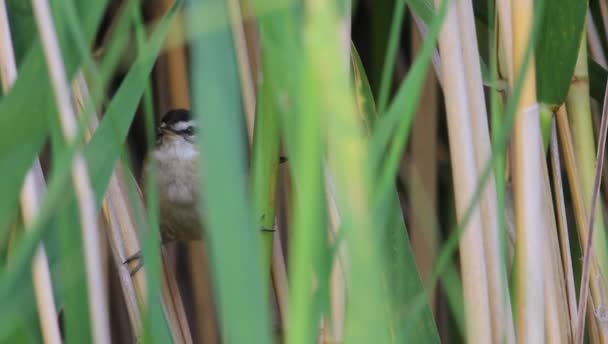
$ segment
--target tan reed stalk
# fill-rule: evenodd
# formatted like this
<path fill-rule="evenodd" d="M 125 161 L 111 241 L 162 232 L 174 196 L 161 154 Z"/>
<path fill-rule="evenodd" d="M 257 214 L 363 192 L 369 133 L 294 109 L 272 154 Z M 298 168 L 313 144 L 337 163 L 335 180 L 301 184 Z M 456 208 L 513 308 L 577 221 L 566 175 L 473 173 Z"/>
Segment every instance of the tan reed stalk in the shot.
<path fill-rule="evenodd" d="M 553 187 L 555 196 L 557 220 L 559 232 L 559 237 L 561 252 L 562 265 L 564 270 L 564 274 L 566 278 L 566 287 L 570 328 L 570 333 L 575 334 L 575 320 L 577 317 L 576 292 L 574 281 L 572 265 L 572 260 L 570 248 L 568 225 L 566 215 L 565 202 L 563 192 L 563 185 L 561 171 L 561 165 L 559 153 L 556 124 L 556 120 L 553 118 L 552 125 L 550 143 L 551 164 L 553 176 Z"/>
<path fill-rule="evenodd" d="M 165 314 L 169 315 L 167 319 L 174 343 L 192 344 L 192 338 L 185 310 L 177 284 L 177 277 L 174 266 L 168 263 L 174 260 L 169 259 L 166 247 L 161 247 L 163 271 L 161 284 L 161 288 L 163 301 L 163 307 Z"/>
<path fill-rule="evenodd" d="M 512 85 L 514 81 L 513 78 L 514 69 L 513 64 L 513 28 L 511 6 L 510 0 L 496 0 L 496 10 L 498 21 L 498 27 L 499 35 L 498 35 L 500 47 L 499 51 L 503 52 L 503 56 L 499 60 L 504 62 L 506 73 L 503 75 Z M 501 63 L 501 67 L 500 70 L 504 70 Z"/>
<path fill-rule="evenodd" d="M 568 111 L 568 118 L 572 134 L 575 156 L 583 198 L 586 210 L 585 217 L 586 221 L 583 225 L 584 235 L 579 236 L 580 242 L 586 244 L 588 215 L 590 212 L 596 166 L 596 147 L 594 137 L 589 88 L 589 79 L 587 61 L 587 44 L 585 39 L 581 39 L 577 61 L 575 66 L 573 78 L 566 99 L 566 107 Z M 608 246 L 606 246 L 606 234 L 604 228 L 604 221 L 603 212 L 596 212 L 595 227 L 593 235 L 594 245 L 594 254 L 597 258 L 594 263 L 600 268 L 594 274 L 593 284 L 597 284 L 600 292 L 594 295 L 592 286 L 592 298 L 594 307 L 590 310 L 597 310 L 600 306 L 605 305 L 605 296 L 607 291 L 608 265 Z M 600 330 L 604 325 L 593 315 L 589 322 L 594 322 Z M 608 331 L 598 331 L 603 341 L 608 342 Z M 579 305 L 579 318 L 585 314 Z M 599 208 L 603 210 L 603 203 L 600 199 Z M 582 249 L 586 250 L 584 244 Z"/>
<path fill-rule="evenodd" d="M 539 108 L 536 97 L 535 67 L 533 55 L 525 72 L 521 96 L 517 105 L 513 139 L 514 155 L 515 208 L 517 239 L 516 247 L 517 281 L 516 291 L 517 297 L 517 325 L 518 343 L 538 343 L 544 340 L 544 301 L 543 297 L 545 269 L 543 260 L 545 244 L 544 223 L 542 213 L 543 209 L 542 170 L 543 155 L 537 146 L 541 146 L 542 140 L 540 128 Z M 514 75 L 518 75 L 524 63 L 525 54 L 531 35 L 534 9 L 532 0 L 512 0 L 513 54 Z"/>
<path fill-rule="evenodd" d="M 245 113 L 245 119 L 249 141 L 250 143 L 253 142 L 253 136 L 255 117 L 255 83 L 252 77 L 252 70 L 248 54 L 243 22 L 239 0 L 228 0 L 228 6 L 233 39 L 241 83 L 241 96 L 243 101 Z"/>
<path fill-rule="evenodd" d="M 61 336 L 57 321 L 57 315 L 48 261 L 44 246 L 40 243 L 32 261 L 32 276 L 42 334 L 45 343 L 57 344 L 61 343 Z M 32 166 L 26 175 L 20 196 L 20 203 L 24 222 L 27 228 L 36 218 L 45 189 L 45 182 L 40 163 L 36 157 Z M 17 78 L 17 68 L 15 60 L 11 35 L 5 1 L 0 1 L 0 76 L 4 93 L 8 92 Z"/>
<path fill-rule="evenodd" d="M 111 177 L 102 206 L 103 213 L 106 219 L 107 227 L 107 233 L 115 267 L 118 274 L 130 321 L 130 325 L 136 338 L 140 338 L 142 326 L 140 307 L 146 303 L 146 286 L 145 273 L 131 275 L 128 266 L 124 263 L 128 258 L 140 252 L 140 248 L 131 206 L 128 200 L 127 191 L 124 187 L 124 177 L 121 166 L 117 166 Z M 80 114 L 84 114 L 91 98 L 83 73 L 79 70 L 73 83 L 72 91 L 75 104 Z M 89 129 L 84 135 L 89 141 L 92 134 L 98 127 L 98 118 L 96 114 L 90 118 Z"/>
<path fill-rule="evenodd" d="M 452 167 L 455 190 L 457 220 L 461 222 L 474 193 L 477 180 L 477 171 L 471 120 L 469 117 L 470 107 L 467 101 L 468 93 L 463 66 L 462 48 L 459 28 L 457 7 L 455 2 L 451 2 L 439 38 L 439 46 L 441 57 L 450 146 L 459 148 L 452 149 Z M 484 237 L 480 212 L 480 208 L 476 206 L 460 240 L 460 251 L 467 331 L 466 336 L 467 341 L 473 343 L 487 343 L 492 342 L 493 335 L 488 293 L 486 261 L 484 250 Z M 441 2 L 436 0 L 436 6 Z"/>
<path fill-rule="evenodd" d="M 95 201 L 91 187 L 85 160 L 81 152 L 77 150 L 72 165 L 72 177 L 80 212 L 81 227 L 83 232 L 83 248 L 85 259 L 91 323 L 94 342 L 99 343 L 110 343 L 110 337 L 108 315 L 106 284 L 101 269 L 99 232 L 97 226 Z M 74 144 L 77 133 L 77 125 L 76 116 L 71 103 L 70 90 L 48 2 L 44 0 L 32 0 L 33 9 L 42 43 L 57 106 L 60 124 L 65 138 L 68 144 Z"/>
<path fill-rule="evenodd" d="M 492 318 L 493 342 L 500 342 L 515 343 L 515 336 L 512 321 L 510 301 L 506 285 L 506 272 L 500 254 L 500 247 L 496 186 L 494 174 L 492 171 L 480 200 L 486 271 L 490 305 L 490 313 Z M 477 179 L 481 176 L 486 164 L 491 158 L 491 147 L 481 71 L 472 1 L 468 0 L 458 0 L 457 5 L 462 47 L 462 51 L 469 108 L 470 122 L 472 127 Z"/>
<path fill-rule="evenodd" d="M 435 76 L 440 87 L 443 88 L 443 80 L 441 66 L 441 60 L 438 52 L 436 48 L 432 57 L 432 62 L 433 68 L 435 72 Z M 426 37 L 427 27 L 424 23 L 421 18 L 412 13 L 413 18 L 417 28 L 420 34 L 423 38 Z"/>
<path fill-rule="evenodd" d="M 585 249 L 585 243 L 584 239 L 587 235 L 587 216 L 586 207 L 583 196 L 583 190 L 580 179 L 575 154 L 572 137 L 565 105 L 557 109 L 556 116 L 557 126 L 559 137 L 559 141 L 564 157 L 564 162 L 566 169 L 570 189 L 572 196 L 574 215 L 577 230 L 581 246 Z M 588 307 L 588 314 L 593 314 L 592 310 L 602 305 L 604 292 L 600 283 L 590 283 L 591 294 L 591 298 L 588 302 L 598 306 Z M 600 276 L 600 267 L 597 254 L 592 257 L 595 260 L 591 267 L 593 276 Z M 592 321 L 590 325 L 593 335 L 599 335 L 598 327 L 596 322 Z M 580 316 L 580 310 L 577 310 L 577 316 Z"/>
<path fill-rule="evenodd" d="M 288 303 L 288 295 L 289 291 L 288 286 L 288 281 L 283 250 L 281 246 L 281 240 L 280 231 L 275 231 L 275 240 L 273 240 L 273 251 L 272 278 L 273 285 L 279 310 L 279 315 L 281 324 L 286 324 L 286 316 L 288 313 L 287 307 Z"/>
<path fill-rule="evenodd" d="M 198 341 L 206 343 L 220 343 L 220 337 L 218 328 L 211 277 L 212 272 L 209 263 L 208 254 L 205 244 L 200 242 L 193 242 L 188 244 L 188 250 L 190 262 L 190 280 L 194 305 L 194 326 L 192 334 L 195 342 Z"/>
<path fill-rule="evenodd" d="M 598 147 L 597 151 L 595 173 L 594 177 L 590 210 L 590 214 L 588 218 L 588 230 L 585 247 L 580 288 L 580 294 L 579 307 L 580 313 L 577 319 L 576 334 L 576 338 L 575 343 L 582 343 L 584 335 L 585 317 L 582 313 L 586 310 L 587 299 L 589 288 L 589 284 L 591 264 L 591 258 L 593 250 L 593 237 L 595 214 L 597 206 L 603 166 L 605 155 L 606 136 L 608 129 L 608 87 L 604 97 L 604 103 L 600 128 L 600 134 L 598 140 Z"/>
<path fill-rule="evenodd" d="M 260 61 L 261 57 L 260 50 L 260 36 L 258 30 L 256 19 L 256 14 L 253 12 L 251 0 L 239 0 L 243 19 L 243 26 L 247 48 L 248 57 L 251 67 L 251 76 L 253 80 L 254 89 L 257 90 L 257 82 L 260 70 Z"/>
<path fill-rule="evenodd" d="M 602 46 L 601 41 L 596 24 L 595 23 L 591 14 L 590 10 L 588 9 L 586 17 L 587 33 L 587 37 L 590 51 L 591 55 L 597 63 L 606 68 L 607 64 L 606 58 Z"/>
<path fill-rule="evenodd" d="M 543 213 L 545 224 L 544 228 L 545 234 L 545 255 L 544 253 L 545 273 L 544 293 L 545 301 L 545 332 L 546 340 L 550 343 L 572 342 L 573 334 L 570 330 L 570 322 L 568 316 L 568 309 L 566 291 L 566 278 L 562 264 L 560 254 L 560 249 L 557 234 L 557 228 L 547 167 L 543 160 L 541 163 L 542 169 Z M 544 153 L 544 147 L 538 146 L 542 156 Z"/>
<path fill-rule="evenodd" d="M 409 197 L 411 204 L 411 220 L 409 228 L 409 234 L 411 246 L 418 270 L 422 281 L 427 281 L 433 269 L 438 251 L 439 241 L 439 234 L 438 229 L 435 225 L 437 202 L 436 196 L 437 190 L 437 128 L 438 106 L 438 88 L 436 79 L 432 71 L 428 71 L 424 83 L 419 107 L 412 124 L 410 144 L 411 158 L 402 160 L 400 171 L 409 170 L 409 176 L 405 180 L 409 186 Z M 413 23 L 411 35 L 413 54 L 417 54 L 421 47 L 424 39 Z M 436 315 L 436 293 L 432 290 L 426 290 L 429 297 L 429 305 Z"/>

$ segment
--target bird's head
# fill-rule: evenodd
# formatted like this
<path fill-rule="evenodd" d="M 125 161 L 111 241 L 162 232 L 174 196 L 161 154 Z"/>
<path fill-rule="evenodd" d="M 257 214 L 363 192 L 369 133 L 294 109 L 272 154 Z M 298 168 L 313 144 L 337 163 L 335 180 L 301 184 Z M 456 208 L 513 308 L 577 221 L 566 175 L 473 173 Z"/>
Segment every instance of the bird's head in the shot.
<path fill-rule="evenodd" d="M 190 158 L 197 154 L 196 141 L 196 124 L 189 110 L 183 109 L 175 109 L 167 112 L 163 117 L 157 129 L 156 138 L 156 154 L 158 158 L 164 157 L 173 159 L 178 158 Z"/>

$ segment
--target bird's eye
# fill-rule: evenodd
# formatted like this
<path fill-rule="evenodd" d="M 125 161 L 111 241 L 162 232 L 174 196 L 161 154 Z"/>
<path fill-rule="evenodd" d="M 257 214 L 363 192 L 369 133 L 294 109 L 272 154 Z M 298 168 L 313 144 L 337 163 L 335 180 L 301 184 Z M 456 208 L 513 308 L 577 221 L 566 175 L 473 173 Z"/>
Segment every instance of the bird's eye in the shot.
<path fill-rule="evenodd" d="M 187 135 L 192 136 L 194 133 L 194 129 L 193 127 L 189 127 L 183 130 L 183 132 Z"/>

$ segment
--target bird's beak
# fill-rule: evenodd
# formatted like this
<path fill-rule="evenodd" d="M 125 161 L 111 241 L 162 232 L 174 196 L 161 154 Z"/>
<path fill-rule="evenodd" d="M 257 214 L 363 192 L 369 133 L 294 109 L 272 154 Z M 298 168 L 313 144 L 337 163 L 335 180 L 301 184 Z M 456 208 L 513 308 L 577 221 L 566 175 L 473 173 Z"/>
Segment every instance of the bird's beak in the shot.
<path fill-rule="evenodd" d="M 163 130 L 159 128 L 156 132 L 156 144 L 159 145 L 162 143 L 163 131 Z"/>

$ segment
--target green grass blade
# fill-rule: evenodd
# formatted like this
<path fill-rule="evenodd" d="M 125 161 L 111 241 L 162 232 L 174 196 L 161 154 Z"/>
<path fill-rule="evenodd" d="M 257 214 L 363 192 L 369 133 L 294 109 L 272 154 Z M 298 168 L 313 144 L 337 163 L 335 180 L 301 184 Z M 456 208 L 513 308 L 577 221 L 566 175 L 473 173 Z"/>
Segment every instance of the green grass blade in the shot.
<path fill-rule="evenodd" d="M 381 208 L 385 209 L 383 217 L 391 220 L 386 221 L 387 228 L 382 247 L 386 248 L 386 255 L 385 259 L 389 268 L 388 276 L 392 289 L 392 331 L 397 342 L 409 340 L 429 342 L 439 342 L 437 330 L 432 313 L 428 305 L 419 319 L 415 320 L 417 332 L 407 337 L 403 327 L 399 325 L 401 321 L 401 307 L 407 306 L 413 296 L 423 293 L 423 288 L 411 249 L 407 234 L 407 229 L 403 217 L 397 192 L 394 188 Z M 355 89 L 355 98 L 357 102 L 359 112 L 366 122 L 372 122 L 377 117 L 371 92 L 362 64 L 355 48 L 353 46 L 351 62 L 353 70 Z"/>
<path fill-rule="evenodd" d="M 249 203 L 244 149 L 246 145 L 244 141 L 243 114 L 233 40 L 228 26 L 192 41 L 191 51 L 194 113 L 200 123 L 199 140 L 201 152 L 200 166 L 201 170 L 200 187 L 202 198 L 201 210 L 205 225 L 205 237 L 208 242 L 221 325 L 224 341 L 232 343 L 270 343 L 270 328 L 267 296 L 263 286 L 259 236 L 256 232 Z M 213 5 L 215 18 L 228 22 L 228 10 L 224 1 L 218 0 L 193 1 L 193 5 Z M 190 27 L 209 18 L 209 13 L 191 10 L 186 18 Z"/>
<path fill-rule="evenodd" d="M 0 170 L 5 171 L 0 181 L 0 189 L 2 193 L 0 200 L 0 231 L 6 227 L 9 216 L 16 209 L 18 194 L 22 184 L 22 180 L 34 159 L 40 150 L 44 141 L 48 134 L 49 120 L 56 120 L 55 107 L 40 42 L 36 40 L 21 65 L 19 77 L 8 95 L 4 97 L 0 103 L 0 165 Z M 82 31 L 89 42 L 91 41 L 104 11 L 106 1 L 91 1 L 84 11 L 79 13 L 84 23 Z M 79 63 L 79 54 L 72 49 L 62 49 L 67 74 L 73 75 Z M 62 47 L 66 47 L 67 41 L 66 29 L 62 21 L 58 21 L 56 28 Z"/>

